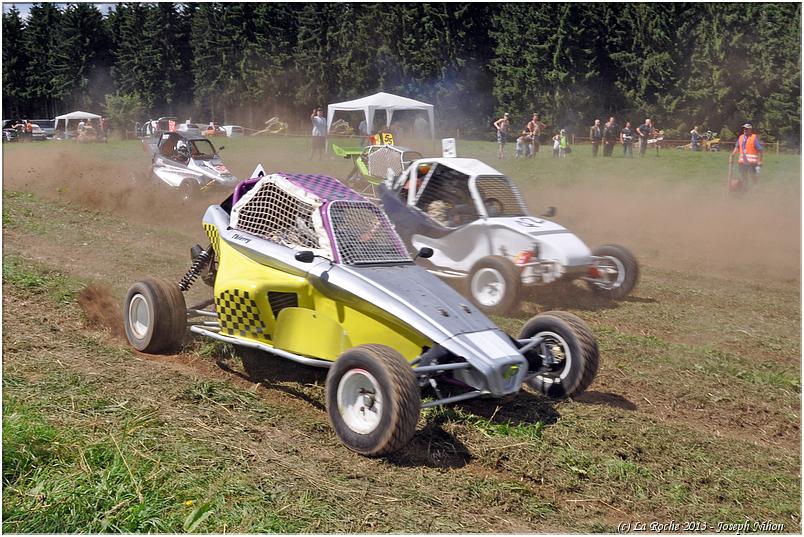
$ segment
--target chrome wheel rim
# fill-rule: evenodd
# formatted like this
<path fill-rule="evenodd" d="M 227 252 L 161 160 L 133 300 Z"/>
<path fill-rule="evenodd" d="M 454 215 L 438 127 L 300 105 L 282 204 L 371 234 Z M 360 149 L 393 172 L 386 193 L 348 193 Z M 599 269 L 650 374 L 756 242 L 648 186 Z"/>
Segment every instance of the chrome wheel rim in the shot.
<path fill-rule="evenodd" d="M 625 279 L 625 267 L 621 260 L 612 256 L 602 256 L 596 265 L 598 273 L 598 278 L 596 282 L 598 286 L 606 290 L 613 290 L 619 288 L 623 283 Z"/>
<path fill-rule="evenodd" d="M 541 356 L 545 356 L 549 353 L 563 361 L 563 367 L 558 371 L 554 371 L 537 375 L 547 384 L 560 383 L 568 376 L 572 366 L 573 357 L 569 346 L 564 338 L 556 332 L 550 331 L 543 331 L 533 335 L 534 338 L 541 337 L 543 341 L 534 350 Z"/>
<path fill-rule="evenodd" d="M 364 369 L 352 369 L 343 375 L 339 383 L 337 391 L 337 401 L 339 413 L 347 427 L 358 434 L 371 434 L 379 425 L 381 420 L 384 401 L 378 382 L 374 376 Z"/>
<path fill-rule="evenodd" d="M 132 298 L 129 304 L 128 313 L 128 321 L 129 327 L 133 335 L 138 339 L 142 339 L 146 337 L 150 329 L 150 308 L 146 299 L 142 294 L 135 294 Z"/>
<path fill-rule="evenodd" d="M 472 294 L 479 304 L 486 307 L 492 307 L 497 305 L 502 301 L 506 291 L 506 285 L 503 275 L 496 269 L 487 267 L 477 271 L 473 277 L 471 282 L 472 290 Z"/>

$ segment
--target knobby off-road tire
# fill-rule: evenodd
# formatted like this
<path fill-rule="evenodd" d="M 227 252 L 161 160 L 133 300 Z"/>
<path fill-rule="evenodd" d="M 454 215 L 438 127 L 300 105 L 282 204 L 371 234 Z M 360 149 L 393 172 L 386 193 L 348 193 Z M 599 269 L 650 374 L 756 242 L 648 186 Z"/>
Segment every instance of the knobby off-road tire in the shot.
<path fill-rule="evenodd" d="M 557 346 L 556 350 L 563 354 L 563 361 L 552 371 L 542 373 L 529 380 L 528 384 L 534 389 L 552 398 L 564 398 L 580 394 L 592 383 L 599 367 L 599 355 L 597 343 L 593 334 L 584 321 L 571 313 L 560 311 L 550 311 L 531 318 L 522 328 L 518 339 L 526 339 L 541 336 L 547 345 Z M 527 353 L 530 357 L 543 354 L 544 348 L 540 345 Z"/>
<path fill-rule="evenodd" d="M 597 294 L 613 299 L 621 299 L 628 295 L 634 288 L 638 282 L 639 274 L 639 266 L 635 257 L 630 251 L 623 247 L 618 245 L 609 244 L 601 246 L 593 251 L 591 255 L 609 258 L 617 268 L 619 272 L 614 283 L 611 287 L 604 287 L 591 282 L 587 282 L 591 290 Z"/>
<path fill-rule="evenodd" d="M 329 418 L 337 436 L 346 447 L 360 454 L 370 456 L 381 456 L 394 452 L 407 444 L 415 432 L 420 412 L 421 396 L 413 369 L 400 353 L 383 345 L 360 345 L 341 354 L 329 371 L 326 382 L 326 406 Z"/>
<path fill-rule="evenodd" d="M 487 314 L 505 315 L 515 309 L 519 304 L 519 294 L 521 287 L 521 277 L 518 268 L 507 258 L 500 256 L 488 256 L 478 261 L 471 271 L 467 284 L 469 297 L 480 310 Z"/>
<path fill-rule="evenodd" d="M 186 304 L 183 294 L 175 283 L 149 278 L 137 282 L 128 289 L 124 304 L 124 326 L 128 341 L 137 350 L 148 353 L 157 353 L 174 350 L 180 347 L 186 334 L 187 322 Z"/>

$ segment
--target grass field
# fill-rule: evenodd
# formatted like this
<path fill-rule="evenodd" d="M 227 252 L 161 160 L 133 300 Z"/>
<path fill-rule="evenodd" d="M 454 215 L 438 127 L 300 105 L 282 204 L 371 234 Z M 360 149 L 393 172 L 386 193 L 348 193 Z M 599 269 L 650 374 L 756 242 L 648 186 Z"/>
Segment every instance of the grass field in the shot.
<path fill-rule="evenodd" d="M 642 279 L 633 296 L 617 304 L 599 300 L 581 287 L 535 292 L 513 317 L 494 319 L 506 330 L 515 332 L 530 315 L 550 309 L 566 309 L 586 319 L 600 342 L 601 370 L 588 392 L 572 401 L 553 402 L 526 391 L 504 406 L 487 400 L 424 411 L 411 445 L 387 459 L 365 459 L 341 447 L 325 418 L 323 372 L 277 361 L 273 377 L 256 385 L 243 373 L 231 347 L 192 339 L 179 355 L 151 356 L 132 352 L 120 335 L 120 301 L 132 281 L 149 274 L 177 281 L 189 266 L 189 246 L 204 239 L 200 224 L 204 202 L 181 208 L 162 190 L 133 191 L 125 176 L 148 162 L 137 141 L 83 146 L 53 142 L 3 146 L 3 530 L 8 533 L 91 532 L 377 532 L 443 533 L 616 532 L 622 523 L 697 523 L 714 532 L 719 524 L 772 522 L 788 533 L 801 532 L 801 425 L 800 158 L 768 155 L 759 188 L 741 200 L 723 195 L 728 156 L 667 150 L 641 159 L 592 159 L 583 145 L 561 162 L 544 153 L 531 161 L 497 160 L 495 144 L 459 141 L 459 154 L 483 159 L 518 180 L 534 213 L 551 204 L 558 207 L 557 219 L 592 245 L 616 241 L 632 248 L 642 264 Z M 347 175 L 351 163 L 335 158 L 309 163 L 305 139 L 246 139 L 221 141 L 226 164 L 242 178 L 260 161 L 268 169 Z M 207 289 L 198 284 L 191 295 L 199 299 Z"/>

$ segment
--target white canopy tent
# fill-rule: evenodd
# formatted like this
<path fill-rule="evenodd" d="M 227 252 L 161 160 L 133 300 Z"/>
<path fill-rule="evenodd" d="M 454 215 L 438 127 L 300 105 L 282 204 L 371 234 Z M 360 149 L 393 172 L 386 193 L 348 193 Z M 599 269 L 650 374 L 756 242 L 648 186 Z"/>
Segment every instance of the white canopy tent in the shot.
<path fill-rule="evenodd" d="M 99 119 L 102 117 L 99 115 L 81 111 L 76 111 L 70 113 L 55 117 L 55 122 L 54 129 L 58 129 L 59 124 L 60 120 L 64 121 L 65 131 L 69 120 L 79 120 Z"/>
<path fill-rule="evenodd" d="M 373 95 L 345 102 L 329 104 L 327 114 L 327 124 L 328 130 L 331 125 L 336 111 L 363 111 L 370 130 L 373 123 L 375 110 L 385 110 L 387 117 L 387 127 L 391 124 L 394 111 L 403 110 L 417 110 L 426 111 L 428 115 L 431 137 L 435 138 L 434 119 L 434 109 L 433 105 L 407 98 L 383 92 L 379 92 Z"/>

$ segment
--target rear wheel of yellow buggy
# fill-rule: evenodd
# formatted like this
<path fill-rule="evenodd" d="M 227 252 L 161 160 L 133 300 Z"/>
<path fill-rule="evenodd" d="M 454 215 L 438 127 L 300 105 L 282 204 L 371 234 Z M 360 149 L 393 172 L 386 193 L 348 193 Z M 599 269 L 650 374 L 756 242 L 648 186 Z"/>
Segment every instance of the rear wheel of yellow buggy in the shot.
<path fill-rule="evenodd" d="M 380 456 L 396 451 L 406 445 L 415 432 L 421 407 L 420 391 L 413 369 L 400 353 L 384 345 L 363 345 L 346 351 L 338 358 L 328 374 L 326 384 L 326 405 L 329 418 L 337 436 L 347 448 L 366 456 Z"/>
<path fill-rule="evenodd" d="M 148 353 L 157 353 L 177 349 L 183 341 L 187 325 L 187 314 L 184 296 L 175 283 L 149 278 L 135 283 L 128 290 L 124 305 L 124 327 L 128 341 L 137 350 Z"/>

